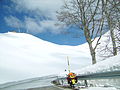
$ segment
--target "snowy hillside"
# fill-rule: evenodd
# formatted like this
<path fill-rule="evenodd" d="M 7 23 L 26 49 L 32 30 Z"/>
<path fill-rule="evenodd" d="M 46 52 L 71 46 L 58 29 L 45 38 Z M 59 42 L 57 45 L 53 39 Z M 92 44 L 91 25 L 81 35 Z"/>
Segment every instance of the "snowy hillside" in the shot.
<path fill-rule="evenodd" d="M 42 40 L 31 35 L 23 33 L 17 33 L 7 32 L 9 33 L 1 34 L 0 35 L 0 83 L 4 83 L 14 81 L 21 80 L 29 78 L 37 77 L 47 75 L 54 74 L 58 74 L 62 72 L 64 72 L 65 69 L 67 69 L 67 62 L 66 57 L 69 56 L 71 65 L 71 69 L 74 70 L 79 69 L 86 66 L 91 64 L 91 58 L 87 44 L 85 44 L 78 46 L 64 46 L 58 45 L 45 41 Z"/>
<path fill-rule="evenodd" d="M 80 70 L 78 70 L 78 72 L 75 72 L 79 74 L 84 74 L 97 73 L 111 71 L 116 71 L 116 70 L 120 71 L 120 53 L 118 50 L 118 54 L 117 56 L 113 56 L 111 52 L 112 50 L 112 42 L 110 37 L 110 33 L 109 31 L 105 33 L 102 37 L 100 41 L 100 43 L 98 47 L 97 48 L 96 53 L 97 63 L 94 65 L 90 65 Z M 116 43 L 118 47 L 119 46 L 120 46 L 118 43 Z M 105 49 L 106 48 L 108 49 Z"/>
<path fill-rule="evenodd" d="M 112 44 L 110 36 L 110 32 L 109 31 L 105 33 L 102 37 L 100 41 L 100 43 L 98 47 L 97 46 L 96 55 L 97 63 L 94 65 L 89 65 L 86 67 L 84 67 L 78 70 L 73 71 L 79 75 L 83 75 L 81 74 L 85 75 L 95 73 L 107 72 L 108 70 L 108 72 L 111 71 L 120 71 L 120 53 L 119 51 L 117 56 L 114 56 L 110 54 L 112 53 L 110 51 L 106 49 L 107 50 L 103 50 L 106 46 L 106 44 L 108 48 L 112 50 Z M 61 76 L 65 76 L 65 73 L 61 73 L 60 77 Z M 95 46 L 96 40 L 95 41 L 93 44 L 93 46 Z M 111 56 L 110 58 L 109 55 L 111 55 Z M 98 39 L 97 37 L 96 39 Z M 118 44 L 117 46 L 119 46 Z M 105 56 L 107 57 L 104 57 Z"/>
<path fill-rule="evenodd" d="M 106 59 L 113 56 L 113 51 L 112 42 L 110 34 L 110 31 L 109 31 L 105 33 L 102 37 L 100 41 L 100 43 L 98 47 L 97 46 L 96 55 L 98 60 L 97 61 L 105 60 Z M 120 45 L 119 41 L 117 39 L 116 37 L 116 40 L 116 46 L 119 47 Z M 119 33 L 116 29 L 115 31 L 115 36 L 117 36 L 118 32 Z M 120 54 L 119 48 L 118 50 L 118 54 Z"/>

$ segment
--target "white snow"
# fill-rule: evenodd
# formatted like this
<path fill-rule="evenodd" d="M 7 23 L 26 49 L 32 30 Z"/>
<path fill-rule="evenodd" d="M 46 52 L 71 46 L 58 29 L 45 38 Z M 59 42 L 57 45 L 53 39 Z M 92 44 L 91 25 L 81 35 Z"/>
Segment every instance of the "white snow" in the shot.
<path fill-rule="evenodd" d="M 93 65 L 88 66 L 80 70 L 76 71 L 75 72 L 80 75 L 80 74 L 84 74 L 85 76 L 85 74 L 96 73 L 110 71 L 114 71 L 119 70 L 120 72 L 120 55 L 118 55 L 107 59 L 103 61 L 101 61 Z"/>
<path fill-rule="evenodd" d="M 116 88 L 112 87 L 107 88 L 101 87 L 90 87 L 86 89 L 80 89 L 83 90 L 118 90 Z"/>
<path fill-rule="evenodd" d="M 108 58 L 104 60 L 102 59 L 106 58 L 99 55 L 101 54 L 105 56 L 107 56 L 111 54 L 109 50 L 104 51 L 100 51 L 104 48 L 105 48 L 105 47 L 108 43 L 108 48 L 111 49 L 110 47 L 112 47 L 112 44 L 110 36 L 110 32 L 109 31 L 103 35 L 100 41 L 100 45 L 98 46 L 96 51 L 98 52 L 96 52 L 97 64 L 93 65 L 90 65 L 86 67 L 84 67 L 81 69 L 74 71 L 78 74 L 87 74 L 101 72 L 112 71 L 119 70 L 120 72 L 120 53 L 119 55 L 120 51 L 117 56 L 110 57 L 106 57 Z M 93 44 L 93 46 L 96 42 L 96 39 L 95 41 Z M 99 38 L 95 38 L 97 39 Z"/>
<path fill-rule="evenodd" d="M 112 51 L 113 52 L 112 48 L 113 50 L 111 36 L 110 35 L 110 31 L 109 31 L 105 33 L 102 37 L 100 41 L 99 47 L 98 45 L 96 52 L 96 55 L 98 59 L 98 61 L 104 60 L 109 57 L 113 56 L 113 55 Z M 115 29 L 114 31 L 115 37 L 118 36 L 119 36 L 119 34 L 118 30 Z M 118 41 L 116 37 L 115 41 L 116 39 L 116 46 L 119 47 L 120 45 L 119 41 Z M 120 54 L 119 50 L 117 53 Z"/>
<path fill-rule="evenodd" d="M 104 72 L 114 70 L 120 70 L 120 55 L 115 56 L 107 59 L 101 62 L 99 57 L 97 61 L 99 61 L 97 64 L 93 65 L 91 65 L 91 57 L 89 51 L 88 44 L 86 43 L 78 46 L 74 46 L 58 45 L 45 41 L 31 35 L 23 33 L 19 33 L 7 32 L 9 33 L 0 34 L 0 84 L 2 84 L 8 82 L 16 81 L 25 79 L 30 78 L 38 77 L 48 75 L 55 74 L 64 75 L 69 72 L 65 72 L 64 70 L 68 68 L 67 65 L 67 56 L 69 57 L 70 61 L 71 70 L 78 74 L 78 75 L 83 74 L 87 74 L 100 72 Z M 116 90 L 115 88 L 111 87 L 107 88 L 99 87 L 92 87 L 83 90 Z"/>
<path fill-rule="evenodd" d="M 86 66 L 91 64 L 91 57 L 89 53 L 88 45 L 86 44 L 81 45 L 77 46 L 73 46 L 59 45 L 54 44 L 40 39 L 31 35 L 23 33 L 17 33 L 10 32 L 2 34 L 1 32 L 0 37 L 0 84 L 8 82 L 16 81 L 25 79 L 29 78 L 38 77 L 46 75 L 54 74 L 58 74 L 62 72 L 64 72 L 65 69 L 67 69 L 67 59 L 66 61 L 67 56 L 69 56 L 71 68 L 73 70 L 79 69 Z"/>
<path fill-rule="evenodd" d="M 77 75 L 81 75 L 84 74 L 85 75 L 94 73 L 98 73 L 102 72 L 111 71 L 119 70 L 120 72 L 120 53 L 119 55 L 120 51 L 117 56 L 110 57 L 106 57 L 108 58 L 104 60 L 102 59 L 105 58 L 98 55 L 102 54 L 106 56 L 109 56 L 107 55 L 112 54 L 108 51 L 107 50 L 105 54 L 103 50 L 103 52 L 99 50 L 102 49 L 108 44 L 108 47 L 111 49 L 110 47 L 112 47 L 111 39 L 109 35 L 110 35 L 110 32 L 109 31 L 103 35 L 100 41 L 100 45 L 98 46 L 96 52 L 97 50 L 96 54 L 97 64 L 93 65 L 88 65 L 87 67 L 79 68 L 78 70 L 74 70 L 74 71 Z M 97 37 L 93 44 L 93 46 L 95 46 L 95 42 L 96 44 L 98 38 Z M 60 76 L 66 76 L 66 73 L 61 73 Z M 79 45 L 82 47 L 84 47 L 85 44 L 81 45 L 83 46 Z M 107 42 L 110 41 L 109 43 Z M 109 41 L 108 39 L 109 38 Z M 86 52 L 86 49 L 85 50 Z"/>

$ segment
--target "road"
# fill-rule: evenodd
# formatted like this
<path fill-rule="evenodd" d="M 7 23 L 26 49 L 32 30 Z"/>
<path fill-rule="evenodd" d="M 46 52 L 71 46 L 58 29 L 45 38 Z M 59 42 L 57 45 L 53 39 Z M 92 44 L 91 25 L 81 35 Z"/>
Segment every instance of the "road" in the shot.
<path fill-rule="evenodd" d="M 53 86 L 48 86 L 44 87 L 40 87 L 36 88 L 26 89 L 27 90 L 72 90 L 70 89 L 64 89 L 59 87 Z"/>

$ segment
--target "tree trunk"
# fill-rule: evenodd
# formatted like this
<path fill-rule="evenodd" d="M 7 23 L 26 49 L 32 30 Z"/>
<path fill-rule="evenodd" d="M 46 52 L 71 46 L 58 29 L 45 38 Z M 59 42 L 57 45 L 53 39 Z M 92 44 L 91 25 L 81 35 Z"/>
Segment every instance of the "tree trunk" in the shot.
<path fill-rule="evenodd" d="M 95 64 L 96 62 L 96 55 L 95 51 L 92 46 L 92 45 L 93 44 L 88 42 L 90 51 L 92 58 L 92 64 Z"/>
<path fill-rule="evenodd" d="M 92 39 L 91 41 L 89 30 L 88 31 L 87 26 L 85 26 L 86 28 L 85 27 L 84 32 L 86 40 L 87 41 L 89 46 L 90 52 L 92 59 L 92 64 L 95 64 L 96 62 L 96 54 L 94 49 L 92 45 Z"/>
<path fill-rule="evenodd" d="M 110 15 L 110 11 L 108 11 L 106 6 L 107 6 L 108 1 L 106 1 L 102 0 L 102 4 L 104 9 L 105 15 L 107 19 L 108 27 L 109 25 L 110 34 L 112 42 L 113 48 L 113 54 L 114 56 L 117 55 L 117 49 L 115 39 L 114 31 L 112 23 L 112 19 Z"/>
<path fill-rule="evenodd" d="M 105 13 L 107 17 L 107 21 L 109 26 L 111 39 L 112 40 L 113 50 L 113 54 L 114 56 L 117 55 L 117 51 L 115 39 L 114 30 L 113 30 L 111 21 L 110 17 L 107 13 L 106 11 Z"/>
<path fill-rule="evenodd" d="M 112 39 L 113 49 L 113 54 L 114 56 L 117 55 L 117 49 L 114 36 L 114 32 L 111 28 L 110 30 L 111 38 Z"/>

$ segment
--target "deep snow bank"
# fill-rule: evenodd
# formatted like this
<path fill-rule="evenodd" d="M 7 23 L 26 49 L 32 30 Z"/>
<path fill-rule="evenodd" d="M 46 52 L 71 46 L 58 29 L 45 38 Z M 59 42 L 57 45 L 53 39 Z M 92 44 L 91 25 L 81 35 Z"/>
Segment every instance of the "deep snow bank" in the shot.
<path fill-rule="evenodd" d="M 120 55 L 116 55 L 118 56 L 111 57 L 103 61 L 97 62 L 97 64 L 88 66 L 87 67 L 80 70 L 76 71 L 75 72 L 80 75 L 85 74 L 86 75 L 87 74 L 98 73 L 102 72 L 115 71 L 117 70 L 120 71 Z"/>

